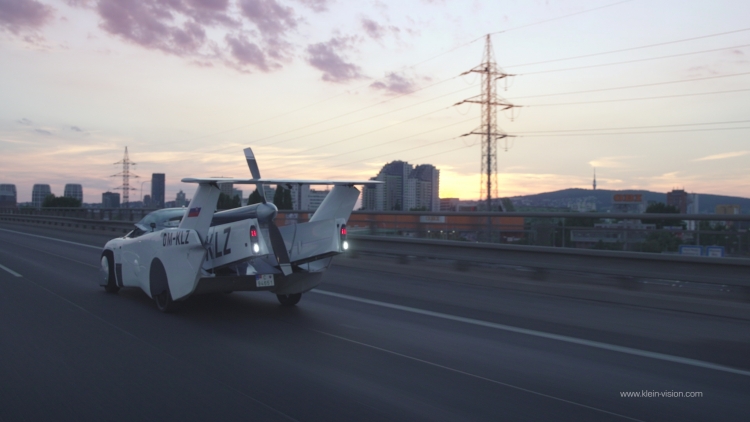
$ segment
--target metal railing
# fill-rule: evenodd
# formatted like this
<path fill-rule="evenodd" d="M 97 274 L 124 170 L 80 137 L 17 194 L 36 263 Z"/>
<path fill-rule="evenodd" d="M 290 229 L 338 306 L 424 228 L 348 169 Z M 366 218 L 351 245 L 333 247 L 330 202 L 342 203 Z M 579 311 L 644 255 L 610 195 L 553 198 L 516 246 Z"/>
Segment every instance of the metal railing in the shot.
<path fill-rule="evenodd" d="M 639 252 L 674 253 L 750 258 L 750 215 L 587 213 L 565 212 L 519 212 L 497 213 L 469 212 L 384 212 L 354 211 L 349 219 L 348 228 L 351 234 L 488 243 Z M 0 209 L 0 215 L 26 216 L 36 218 L 74 219 L 84 221 L 135 223 L 155 209 L 125 208 L 57 208 L 23 209 Z M 307 222 L 312 215 L 313 211 L 280 211 L 276 223 L 281 225 Z"/>

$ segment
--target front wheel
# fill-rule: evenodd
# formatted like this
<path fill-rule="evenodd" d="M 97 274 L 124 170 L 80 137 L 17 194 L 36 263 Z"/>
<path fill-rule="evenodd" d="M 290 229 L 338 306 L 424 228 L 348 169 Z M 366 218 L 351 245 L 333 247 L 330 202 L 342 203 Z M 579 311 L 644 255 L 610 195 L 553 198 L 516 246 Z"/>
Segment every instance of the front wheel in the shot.
<path fill-rule="evenodd" d="M 278 294 L 277 297 L 282 306 L 294 306 L 300 301 L 302 293 L 298 293 L 296 294 L 282 295 Z"/>
<path fill-rule="evenodd" d="M 120 289 L 116 282 L 114 270 L 114 261 L 111 253 L 105 253 L 101 256 L 101 269 L 102 277 L 105 279 L 106 283 L 104 286 L 105 291 L 109 293 L 117 293 Z"/>

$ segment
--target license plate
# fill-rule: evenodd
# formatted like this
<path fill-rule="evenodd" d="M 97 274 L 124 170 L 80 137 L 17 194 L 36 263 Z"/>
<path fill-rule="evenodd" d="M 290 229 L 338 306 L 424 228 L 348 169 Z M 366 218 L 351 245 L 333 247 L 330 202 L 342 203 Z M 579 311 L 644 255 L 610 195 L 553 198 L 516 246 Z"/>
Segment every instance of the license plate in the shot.
<path fill-rule="evenodd" d="M 257 274 L 256 277 L 256 287 L 267 287 L 274 286 L 274 278 L 273 274 Z"/>

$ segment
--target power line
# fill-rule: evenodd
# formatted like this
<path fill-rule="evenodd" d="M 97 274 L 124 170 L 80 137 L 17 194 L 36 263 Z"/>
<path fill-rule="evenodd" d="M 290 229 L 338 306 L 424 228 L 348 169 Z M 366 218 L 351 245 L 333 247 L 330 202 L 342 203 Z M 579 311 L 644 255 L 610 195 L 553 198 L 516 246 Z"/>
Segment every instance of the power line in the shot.
<path fill-rule="evenodd" d="M 622 1 L 598 7 L 577 12 L 553 18 L 532 23 L 510 28 L 509 29 L 493 32 L 488 35 L 498 34 L 516 30 L 538 25 L 574 16 L 618 5 L 632 1 L 633 0 L 624 0 Z"/>
<path fill-rule="evenodd" d="M 475 88 L 470 86 L 465 88 L 442 95 L 397 109 L 391 110 L 383 113 L 333 127 L 314 132 L 277 142 L 264 145 L 276 145 L 314 135 L 348 126 L 366 121 L 375 118 L 379 117 L 416 106 L 422 104 L 433 101 L 437 99 L 452 95 L 466 90 Z M 302 128 L 296 129 L 291 131 L 298 130 L 318 124 L 319 123 L 315 123 Z M 257 142 L 278 135 L 274 135 L 255 141 Z M 337 117 L 326 120 L 329 121 L 338 118 Z"/>
<path fill-rule="evenodd" d="M 538 131 L 523 132 L 525 133 L 540 134 L 547 133 L 576 132 L 612 130 L 645 129 L 650 128 L 662 128 L 686 126 L 692 126 L 745 123 L 750 123 L 750 120 L 740 120 L 738 121 L 708 122 L 665 125 L 622 127 L 607 128 L 560 130 Z M 453 137 L 434 142 L 384 154 L 355 161 L 329 166 L 327 167 L 340 167 L 358 163 L 381 157 L 390 156 L 417 149 L 420 149 L 450 140 L 457 139 L 461 137 Z M 349 153 L 358 152 L 382 145 L 382 144 L 375 146 L 364 148 L 333 156 L 327 156 L 326 159 L 332 158 Z M 669 133 L 672 131 L 653 131 L 651 132 L 627 132 L 630 133 Z M 542 137 L 551 135 L 525 135 L 521 134 L 522 137 Z M 719 128 L 716 130 L 744 129 L 744 127 L 739 128 Z M 473 119 L 469 119 L 455 124 L 465 123 Z M 561 135 L 562 136 L 574 136 L 577 134 Z M 427 158 L 431 156 L 425 156 L 417 159 Z M 584 134 L 587 135 L 600 135 L 598 134 Z M 460 149 L 467 147 L 463 145 Z M 714 129 L 704 129 L 708 131 Z M 402 138 L 395 141 L 406 139 Z M 389 143 L 396 142 L 391 140 Z M 444 127 L 438 129 L 444 129 Z M 610 134 L 605 132 L 604 134 Z"/>
<path fill-rule="evenodd" d="M 284 132 L 255 140 L 255 142 L 258 142 L 278 136 L 304 129 L 354 114 L 359 112 L 382 104 L 397 98 L 399 98 L 437 85 L 454 79 L 459 75 L 443 80 L 411 92 L 402 94 L 367 106 L 359 109 L 355 110 L 311 124 Z M 459 92 L 466 89 L 463 89 L 458 91 L 447 94 L 404 107 L 400 109 L 393 110 L 374 117 L 382 116 L 382 115 L 401 110 L 416 105 Z M 365 120 L 361 120 L 353 123 L 361 122 Z M 340 128 L 347 125 L 339 126 Z"/>
<path fill-rule="evenodd" d="M 433 132 L 470 121 L 475 119 L 468 119 L 454 123 L 438 128 L 414 134 L 372 146 L 359 149 L 331 156 L 327 156 L 326 158 L 331 158 L 368 149 L 375 147 L 379 147 L 383 145 L 422 135 Z M 374 131 L 333 142 L 322 146 L 312 148 L 298 152 L 298 154 L 302 154 L 306 152 L 310 152 L 326 146 L 339 143 L 380 130 L 383 128 L 374 130 Z M 267 170 L 275 170 L 283 167 L 274 167 Z M 394 126 L 404 122 L 400 122 L 396 124 L 387 127 Z M 339 166 L 331 166 L 335 168 Z M 455 138 L 449 138 L 454 140 Z"/>
<path fill-rule="evenodd" d="M 750 91 L 750 89 L 738 89 L 734 90 L 716 91 L 699 93 L 685 94 L 679 94 L 658 96 L 644 97 L 621 99 L 576 102 L 558 103 L 538 104 L 524 105 L 524 107 L 542 107 L 551 106 L 574 105 L 604 103 L 617 102 L 634 101 L 683 97 L 732 93 Z"/>
<path fill-rule="evenodd" d="M 402 150 L 380 155 L 359 160 L 340 164 L 332 166 L 327 166 L 332 168 L 335 167 L 340 167 L 344 166 L 358 163 L 379 158 L 387 156 L 391 156 L 397 154 L 434 145 L 440 143 L 452 140 L 458 139 L 460 137 L 451 137 L 453 138 L 448 138 L 426 144 L 414 147 L 409 148 Z"/>
<path fill-rule="evenodd" d="M 622 127 L 599 128 L 585 129 L 574 129 L 556 130 L 534 131 L 528 131 L 522 133 L 548 133 L 571 132 L 601 131 L 608 130 L 618 130 L 641 129 L 664 128 L 672 127 L 693 126 L 718 125 L 719 124 L 729 124 L 750 123 L 750 120 L 738 120 L 734 121 L 707 122 L 695 123 L 689 123 L 665 125 L 634 126 Z"/>
<path fill-rule="evenodd" d="M 547 73 L 556 72 L 584 69 L 617 65 L 656 60 L 670 58 L 692 55 L 726 50 L 746 47 L 750 46 L 750 44 L 745 44 L 743 45 L 707 50 L 678 54 L 668 55 L 649 58 L 639 59 L 609 63 L 566 68 L 523 73 L 517 74 L 517 76 L 523 76 Z"/>
<path fill-rule="evenodd" d="M 680 83 L 704 80 L 723 78 L 747 75 L 750 74 L 750 72 L 744 72 L 740 73 L 723 75 L 719 75 L 707 77 L 670 81 L 646 84 L 633 85 L 618 87 L 594 89 L 593 90 L 577 91 L 561 93 L 533 95 L 531 96 L 516 97 L 515 99 L 519 99 L 536 98 L 552 96 L 568 95 L 585 93 L 598 92 L 634 88 Z"/>
<path fill-rule="evenodd" d="M 476 119 L 472 118 L 457 122 L 437 128 L 433 129 L 423 132 L 417 134 L 411 135 L 375 145 L 370 146 L 333 155 L 325 157 L 328 159 L 350 154 L 374 148 L 378 148 L 384 145 L 390 144 L 410 138 L 417 136 L 422 135 L 444 129 L 471 121 Z M 454 137 L 449 139 L 456 139 L 460 137 Z M 432 145 L 432 143 L 428 144 L 423 145 L 425 146 Z M 437 142 L 443 142 L 442 140 Z"/>
<path fill-rule="evenodd" d="M 430 112 L 405 120 L 399 122 L 391 125 L 381 127 L 368 132 L 363 133 L 339 140 L 298 152 L 300 154 L 307 152 L 318 150 L 325 147 L 337 144 L 370 134 L 402 124 L 411 121 L 448 109 L 453 106 L 449 106 Z"/>
<path fill-rule="evenodd" d="M 671 133 L 698 132 L 713 131 L 736 130 L 741 130 L 750 129 L 750 126 L 743 126 L 745 127 L 723 128 L 691 129 L 677 130 L 653 131 L 622 132 L 613 132 L 591 133 L 577 133 L 565 134 L 521 135 L 517 135 L 520 137 L 551 137 L 574 136 L 589 136 L 612 135 L 648 134 Z"/>
<path fill-rule="evenodd" d="M 528 66 L 540 64 L 564 61 L 597 56 L 635 50 L 679 43 L 714 37 L 736 33 L 747 31 L 750 31 L 750 28 L 740 29 L 726 32 L 718 33 L 695 37 L 682 39 L 666 42 L 652 44 L 640 46 L 602 52 L 556 59 L 533 62 L 506 66 L 510 68 Z"/>

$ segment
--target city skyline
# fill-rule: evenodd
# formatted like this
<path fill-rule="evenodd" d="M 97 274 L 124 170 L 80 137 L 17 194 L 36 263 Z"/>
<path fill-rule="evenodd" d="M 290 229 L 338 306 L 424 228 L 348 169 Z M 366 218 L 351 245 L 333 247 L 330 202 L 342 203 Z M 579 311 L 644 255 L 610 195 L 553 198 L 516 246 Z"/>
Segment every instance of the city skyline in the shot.
<path fill-rule="evenodd" d="M 16 184 L 19 202 L 30 202 L 33 184 L 49 184 L 59 195 L 66 183 L 82 184 L 85 202 L 93 203 L 121 183 L 110 178 L 127 145 L 137 174 L 167 173 L 166 196 L 172 199 L 180 189 L 191 198 L 194 187 L 178 182 L 184 177 L 220 174 L 249 175 L 240 150 L 252 146 L 265 177 L 369 178 L 390 161 L 429 162 L 441 169 L 440 197 L 479 198 L 480 142 L 477 136 L 460 137 L 479 126 L 479 106 L 450 106 L 481 92 L 473 75 L 458 76 L 481 62 L 484 34 L 491 33 L 498 66 L 518 76 L 498 85 L 501 95 L 520 107 L 513 116 L 499 114 L 499 127 L 516 137 L 498 141 L 499 197 L 508 197 L 591 185 L 592 167 L 596 167 L 598 189 L 644 189 L 663 192 L 683 187 L 689 192 L 750 196 L 747 102 L 750 90 L 750 49 L 747 45 L 750 4 L 735 1 L 701 2 L 582 1 L 572 4 L 557 1 L 529 4 L 425 1 L 348 3 L 331 1 L 228 1 L 228 9 L 172 8 L 173 21 L 153 14 L 157 4 L 149 0 L 114 10 L 115 1 L 22 1 L 29 7 L 18 13 L 0 4 L 0 87 L 6 99 L 0 106 L 0 183 Z M 252 9 L 253 4 L 279 7 Z"/>

